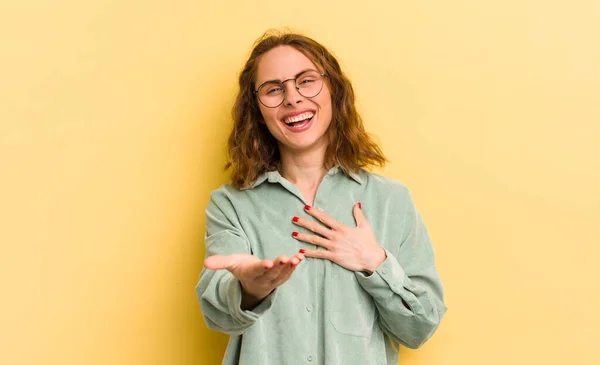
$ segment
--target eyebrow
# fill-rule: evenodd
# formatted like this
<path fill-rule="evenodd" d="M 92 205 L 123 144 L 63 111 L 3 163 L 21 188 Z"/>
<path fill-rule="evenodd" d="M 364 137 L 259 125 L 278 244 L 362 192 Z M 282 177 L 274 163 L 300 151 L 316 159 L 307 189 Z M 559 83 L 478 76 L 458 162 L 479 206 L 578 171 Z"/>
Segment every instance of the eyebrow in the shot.
<path fill-rule="evenodd" d="M 307 69 L 305 69 L 297 73 L 294 77 L 295 78 L 308 71 L 315 71 L 320 73 L 319 71 L 309 68 Z M 279 79 L 274 79 L 272 80 L 268 80 L 263 82 L 257 85 L 259 86 L 256 87 L 259 87 L 264 84 L 271 82 L 276 82 L 280 83 L 283 81 Z"/>

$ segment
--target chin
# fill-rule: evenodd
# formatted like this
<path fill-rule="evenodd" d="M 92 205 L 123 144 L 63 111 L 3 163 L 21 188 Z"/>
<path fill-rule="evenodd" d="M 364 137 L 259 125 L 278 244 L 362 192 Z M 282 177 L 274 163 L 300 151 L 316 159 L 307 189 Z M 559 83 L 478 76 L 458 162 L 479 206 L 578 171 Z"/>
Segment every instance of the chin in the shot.
<path fill-rule="evenodd" d="M 292 151 L 297 152 L 304 152 L 316 149 L 322 148 L 325 144 L 322 140 L 326 136 L 322 136 L 318 138 L 308 138 L 301 141 L 288 141 L 288 143 L 285 143 L 286 148 Z"/>

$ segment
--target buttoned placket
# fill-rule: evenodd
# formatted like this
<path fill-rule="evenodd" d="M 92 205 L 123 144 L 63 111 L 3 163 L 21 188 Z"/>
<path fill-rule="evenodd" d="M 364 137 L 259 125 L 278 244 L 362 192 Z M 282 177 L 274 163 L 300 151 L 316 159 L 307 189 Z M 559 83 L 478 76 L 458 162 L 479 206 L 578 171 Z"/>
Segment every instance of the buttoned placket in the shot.
<path fill-rule="evenodd" d="M 313 334 L 319 330 L 317 310 L 325 310 L 322 308 L 318 308 L 316 304 L 318 297 L 324 290 L 322 280 L 325 276 L 325 260 L 314 260 L 310 257 L 306 257 L 306 264 L 315 265 L 310 268 L 309 272 L 315 275 L 309 274 L 309 280 L 315 283 L 313 291 L 307 300 L 305 307 L 307 320 L 314 329 Z M 308 205 L 298 188 L 275 171 L 270 173 L 267 180 L 272 183 L 278 183 L 287 190 L 301 200 L 304 205 Z M 313 205 L 320 212 L 326 211 L 321 202 L 320 196 L 323 194 L 323 190 L 327 190 L 327 185 L 330 181 L 330 178 L 338 172 L 338 168 L 334 168 L 326 173 L 318 187 Z M 307 350 L 305 359 L 307 363 L 312 364 L 317 363 L 316 353 L 318 352 L 317 336 L 315 336 L 314 341 Z M 324 250 L 324 248 L 313 244 L 313 248 L 319 250 Z"/>
<path fill-rule="evenodd" d="M 306 310 L 310 315 L 311 323 L 314 323 L 315 335 L 321 326 L 317 323 L 323 315 L 322 312 L 326 309 L 317 304 L 322 302 L 324 290 L 325 266 L 328 260 L 315 260 L 307 258 L 312 261 L 312 268 L 311 272 L 315 275 L 311 280 L 315 285 L 314 294 L 307 305 Z M 337 167 L 329 171 L 325 174 L 316 191 L 313 207 L 319 211 L 322 212 L 327 210 L 326 202 L 322 197 L 327 197 L 329 190 L 329 184 L 331 184 L 331 178 L 337 171 Z M 314 340 L 313 348 L 309 349 L 306 359 L 306 364 L 319 364 L 323 360 L 317 358 L 318 348 L 318 343 Z M 314 245 L 314 249 L 319 250 L 326 250 L 322 246 Z"/>

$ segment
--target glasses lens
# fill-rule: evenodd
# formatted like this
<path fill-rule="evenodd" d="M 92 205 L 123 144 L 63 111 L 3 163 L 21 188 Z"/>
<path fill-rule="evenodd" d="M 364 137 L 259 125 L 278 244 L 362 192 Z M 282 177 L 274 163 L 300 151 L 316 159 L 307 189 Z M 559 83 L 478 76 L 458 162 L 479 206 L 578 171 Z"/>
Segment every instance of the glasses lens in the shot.
<path fill-rule="evenodd" d="M 317 71 L 311 70 L 303 73 L 296 78 L 295 83 L 298 91 L 303 97 L 310 98 L 317 96 L 321 91 L 323 87 L 323 77 Z M 268 107 L 275 108 L 283 103 L 285 96 L 285 86 L 280 82 L 267 82 L 259 87 L 257 94 L 259 99 L 262 104 Z"/>
<path fill-rule="evenodd" d="M 299 92 L 302 96 L 309 98 L 314 97 L 319 94 L 322 89 L 323 85 L 323 78 L 318 72 L 314 71 L 307 71 L 299 76 L 296 80 L 296 84 Z"/>
<path fill-rule="evenodd" d="M 269 82 L 261 86 L 258 91 L 258 96 L 260 100 L 265 106 L 270 107 L 275 107 L 281 104 L 283 100 L 284 96 L 284 88 L 282 84 L 274 82 Z"/>

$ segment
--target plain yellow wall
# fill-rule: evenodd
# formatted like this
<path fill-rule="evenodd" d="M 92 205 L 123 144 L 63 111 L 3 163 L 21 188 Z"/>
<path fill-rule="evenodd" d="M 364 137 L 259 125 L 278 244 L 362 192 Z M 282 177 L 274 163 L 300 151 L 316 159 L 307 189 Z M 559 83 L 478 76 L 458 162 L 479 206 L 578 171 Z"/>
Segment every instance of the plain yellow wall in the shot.
<path fill-rule="evenodd" d="M 204 212 L 209 192 L 228 179 L 222 168 L 237 75 L 254 40 L 270 27 L 290 26 L 316 38 L 334 51 L 354 83 L 366 126 L 379 140 L 391 163 L 381 172 L 410 186 L 434 240 L 439 270 L 445 284 L 449 311 L 435 337 L 418 351 L 402 349 L 402 364 L 600 364 L 600 263 L 600 41 L 600 2 L 596 0 L 550 1 L 270 1 L 78 1 L 0 1 L 0 364 L 219 364 L 228 337 L 205 329 L 194 290 L 203 259 Z"/>

